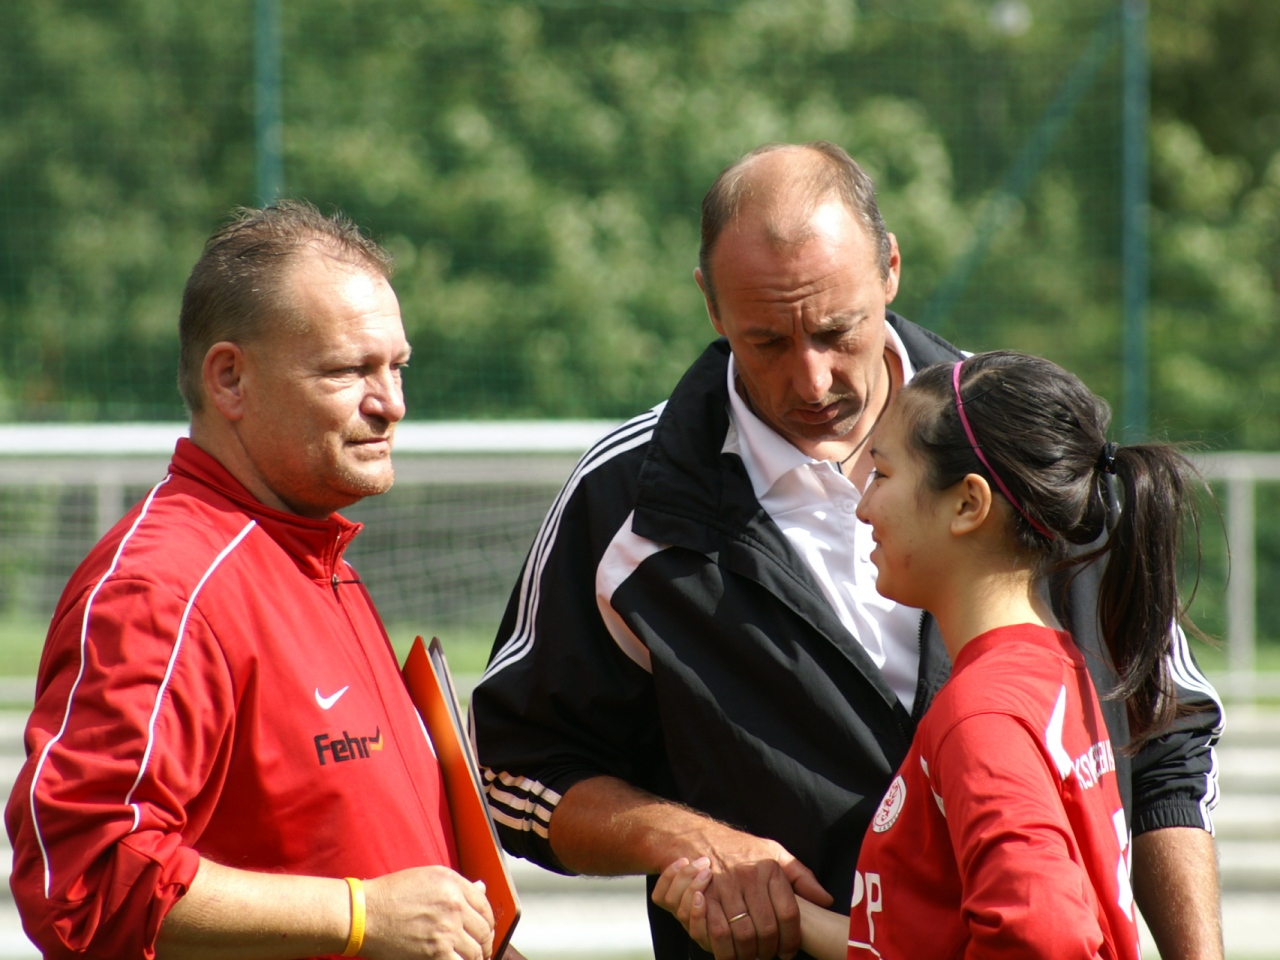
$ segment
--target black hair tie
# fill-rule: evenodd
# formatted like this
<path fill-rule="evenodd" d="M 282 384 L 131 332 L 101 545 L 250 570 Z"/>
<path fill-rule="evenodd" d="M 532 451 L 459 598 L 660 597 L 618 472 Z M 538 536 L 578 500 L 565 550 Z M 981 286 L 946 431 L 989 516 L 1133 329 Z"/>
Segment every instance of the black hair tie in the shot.
<path fill-rule="evenodd" d="M 1115 464 L 1115 460 L 1116 454 L 1119 448 L 1117 444 L 1113 442 L 1106 442 L 1103 446 L 1099 457 L 1097 466 L 1105 474 L 1113 475 L 1116 473 Z"/>

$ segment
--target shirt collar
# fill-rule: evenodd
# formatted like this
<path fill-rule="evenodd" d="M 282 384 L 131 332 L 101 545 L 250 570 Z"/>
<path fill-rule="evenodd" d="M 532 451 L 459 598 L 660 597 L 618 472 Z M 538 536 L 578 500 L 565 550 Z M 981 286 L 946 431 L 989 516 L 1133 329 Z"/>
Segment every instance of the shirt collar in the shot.
<path fill-rule="evenodd" d="M 338 564 L 346 547 L 362 528 L 362 524 L 351 521 L 335 513 L 324 519 L 314 519 L 270 508 L 259 501 L 214 457 L 186 437 L 179 439 L 170 467 L 170 473 L 191 479 L 235 504 L 288 553 L 309 578 L 329 581 L 338 571 Z"/>
<path fill-rule="evenodd" d="M 730 424 L 722 451 L 738 454 L 742 459 L 757 500 L 764 498 L 779 480 L 797 467 L 821 463 L 800 450 L 756 416 L 736 388 L 736 361 L 731 351 L 727 369 Z M 904 383 L 909 382 L 915 372 L 903 343 L 896 330 L 886 322 L 886 348 L 896 354 L 903 368 Z"/>

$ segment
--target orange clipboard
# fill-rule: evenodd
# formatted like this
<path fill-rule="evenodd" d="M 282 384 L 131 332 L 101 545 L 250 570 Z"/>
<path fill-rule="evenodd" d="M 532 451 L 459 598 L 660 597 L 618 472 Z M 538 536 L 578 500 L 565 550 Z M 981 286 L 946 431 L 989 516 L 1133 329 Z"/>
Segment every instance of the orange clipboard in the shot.
<path fill-rule="evenodd" d="M 439 760 L 453 826 L 461 875 L 472 881 L 483 880 L 495 920 L 494 958 L 502 958 L 520 915 L 520 905 L 484 795 L 477 762 L 467 735 L 447 662 L 439 639 L 433 637 L 428 649 L 419 635 L 409 651 L 402 671 L 407 688 L 428 732 Z"/>

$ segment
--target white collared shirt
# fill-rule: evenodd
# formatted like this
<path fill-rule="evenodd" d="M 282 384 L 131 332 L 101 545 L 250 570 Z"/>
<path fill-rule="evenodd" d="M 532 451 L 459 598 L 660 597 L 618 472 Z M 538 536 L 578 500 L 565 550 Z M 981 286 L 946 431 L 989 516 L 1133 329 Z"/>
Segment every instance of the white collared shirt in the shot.
<path fill-rule="evenodd" d="M 885 680 L 909 712 L 914 704 L 919 668 L 921 611 L 884 598 L 875 589 L 877 570 L 869 558 L 873 545 L 870 528 L 854 516 L 862 493 L 843 474 L 838 464 L 809 457 L 754 415 L 736 389 L 736 365 L 731 354 L 728 369 L 730 426 L 723 449 L 741 456 L 758 501 L 807 564 L 842 623 L 859 642 L 881 671 Z M 887 327 L 887 345 L 901 360 L 905 382 L 915 374 L 900 338 L 891 327 Z"/>

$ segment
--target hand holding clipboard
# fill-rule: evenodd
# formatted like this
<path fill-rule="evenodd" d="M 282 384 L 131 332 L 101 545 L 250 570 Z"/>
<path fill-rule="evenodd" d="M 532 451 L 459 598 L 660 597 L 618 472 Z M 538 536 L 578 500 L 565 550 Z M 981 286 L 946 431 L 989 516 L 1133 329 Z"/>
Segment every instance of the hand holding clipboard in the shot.
<path fill-rule="evenodd" d="M 410 650 L 402 671 L 408 691 L 423 720 L 439 760 L 454 830 L 460 873 L 471 881 L 482 880 L 495 918 L 494 957 L 503 958 L 520 915 L 520 905 L 486 802 L 476 759 L 467 736 L 452 680 L 440 641 L 433 637 L 428 649 L 419 635 Z M 513 949 L 508 955 L 518 957 Z"/>

